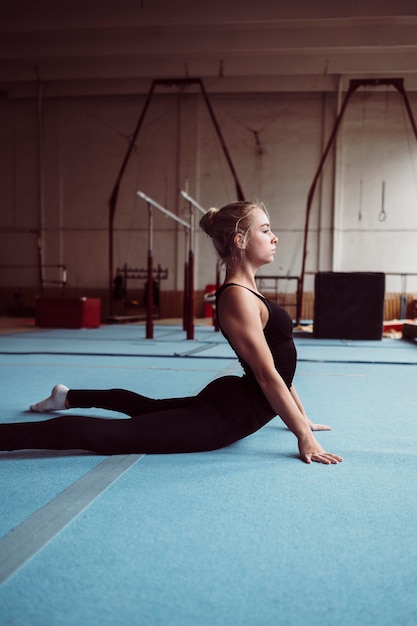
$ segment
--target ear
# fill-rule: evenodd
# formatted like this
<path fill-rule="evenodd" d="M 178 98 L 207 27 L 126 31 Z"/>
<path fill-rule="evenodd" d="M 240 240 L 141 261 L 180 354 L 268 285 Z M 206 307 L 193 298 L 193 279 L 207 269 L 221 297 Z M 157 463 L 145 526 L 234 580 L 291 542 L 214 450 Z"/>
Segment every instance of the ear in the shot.
<path fill-rule="evenodd" d="M 237 248 L 238 247 L 240 249 L 245 249 L 246 246 L 245 245 L 244 238 L 242 233 L 236 233 L 234 237 L 234 242 Z"/>

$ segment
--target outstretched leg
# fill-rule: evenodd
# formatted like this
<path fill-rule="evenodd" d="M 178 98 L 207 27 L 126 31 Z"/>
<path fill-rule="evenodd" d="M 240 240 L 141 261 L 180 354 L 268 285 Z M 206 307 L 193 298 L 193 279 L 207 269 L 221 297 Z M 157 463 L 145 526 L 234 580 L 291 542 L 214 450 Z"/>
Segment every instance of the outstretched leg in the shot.
<path fill-rule="evenodd" d="M 0 449 L 6 450 L 29 449 L 52 449 L 59 450 L 82 449 L 102 454 L 159 453 L 192 452 L 211 450 L 228 445 L 238 438 L 233 430 L 212 405 L 197 401 L 187 407 L 171 408 L 128 419 L 117 419 L 95 418 L 71 415 L 60 416 L 46 421 L 0 425 Z"/>
<path fill-rule="evenodd" d="M 160 411 L 166 409 L 182 408 L 188 406 L 193 403 L 194 397 L 159 399 L 153 399 L 137 393 L 123 389 L 110 389 L 108 390 L 69 390 L 67 397 L 68 406 L 71 408 L 99 408 L 119 412 L 132 417 Z"/>
<path fill-rule="evenodd" d="M 273 410 L 260 393 L 256 395 L 243 378 L 228 376 L 211 381 L 197 396 L 156 400 L 122 389 L 102 390 L 69 390 L 66 396 L 71 408 L 101 408 L 124 412 L 132 419 L 112 419 L 67 415 L 45 421 L 14 424 L 0 424 L 0 450 L 35 449 L 82 449 L 104 454 L 197 452 L 223 447 L 254 432 L 274 416 Z"/>
<path fill-rule="evenodd" d="M 62 384 L 58 384 L 53 388 L 50 396 L 39 402 L 30 406 L 31 411 L 40 413 L 64 410 L 70 408 L 99 408 L 119 412 L 132 417 L 161 410 L 166 407 L 173 408 L 179 408 L 185 406 L 189 403 L 190 398 L 177 398 L 157 400 L 123 389 L 93 390 L 79 390 L 69 389 Z"/>

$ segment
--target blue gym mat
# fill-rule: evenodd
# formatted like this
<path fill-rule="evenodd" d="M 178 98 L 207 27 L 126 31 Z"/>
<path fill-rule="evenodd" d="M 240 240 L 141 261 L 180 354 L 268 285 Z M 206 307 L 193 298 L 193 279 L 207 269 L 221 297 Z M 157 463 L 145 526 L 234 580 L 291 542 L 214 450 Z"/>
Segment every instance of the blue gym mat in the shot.
<path fill-rule="evenodd" d="M 297 457 L 296 439 L 277 418 L 252 436 L 220 451 L 199 454 L 100 456 L 84 452 L 25 451 L 1 453 L 0 580 L 0 623 L 27 626 L 167 626 L 298 626 L 304 622 L 314 626 L 371 626 L 414 625 L 417 621 L 417 541 L 415 532 L 417 461 L 416 345 L 391 338 L 375 342 L 335 341 L 296 337 L 299 365 L 294 383 L 312 420 L 332 425 L 333 431 L 317 433 L 318 440 L 328 449 L 344 456 L 344 462 L 338 466 L 304 465 Z M 196 328 L 196 339 L 188 342 L 179 326 L 156 327 L 154 340 L 146 340 L 142 325 L 83 330 L 48 330 L 0 337 L 1 399 L 0 422 L 48 418 L 27 412 L 30 404 L 46 396 L 57 381 L 72 387 L 123 387 L 159 397 L 194 394 L 217 375 L 240 373 L 240 368 L 224 339 L 210 327 Z M 90 415 L 105 416 L 112 413 L 93 409 Z"/>

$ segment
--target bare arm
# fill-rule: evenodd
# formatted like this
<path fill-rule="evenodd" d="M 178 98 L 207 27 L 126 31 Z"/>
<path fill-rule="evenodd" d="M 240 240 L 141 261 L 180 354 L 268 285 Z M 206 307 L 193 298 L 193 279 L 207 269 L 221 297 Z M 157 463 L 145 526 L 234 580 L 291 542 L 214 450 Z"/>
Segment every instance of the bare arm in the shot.
<path fill-rule="evenodd" d="M 263 304 L 248 291 L 238 287 L 230 287 L 223 293 L 219 303 L 219 316 L 223 327 L 235 349 L 250 366 L 264 394 L 277 414 L 298 439 L 298 446 L 301 459 L 307 463 L 315 461 L 327 464 L 336 463 L 342 460 L 339 456 L 325 452 L 313 435 L 309 424 L 283 380 L 275 368 L 272 355 L 263 333 L 263 325 L 261 316 Z"/>

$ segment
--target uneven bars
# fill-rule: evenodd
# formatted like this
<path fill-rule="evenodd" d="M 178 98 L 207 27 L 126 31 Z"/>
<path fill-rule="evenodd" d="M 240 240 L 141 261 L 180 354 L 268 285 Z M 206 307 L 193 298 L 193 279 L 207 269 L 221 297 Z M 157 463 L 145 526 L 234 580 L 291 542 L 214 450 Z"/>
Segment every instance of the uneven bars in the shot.
<path fill-rule="evenodd" d="M 181 224 L 188 229 L 191 228 L 190 224 L 180 218 L 176 215 L 165 208 L 149 197 L 141 191 L 137 191 L 136 194 L 141 198 L 154 207 L 159 210 L 166 215 Z"/>
<path fill-rule="evenodd" d="M 191 204 L 198 210 L 202 213 L 205 214 L 207 211 L 202 207 L 186 192 L 182 190 L 180 192 L 184 199 L 185 199 Z"/>

